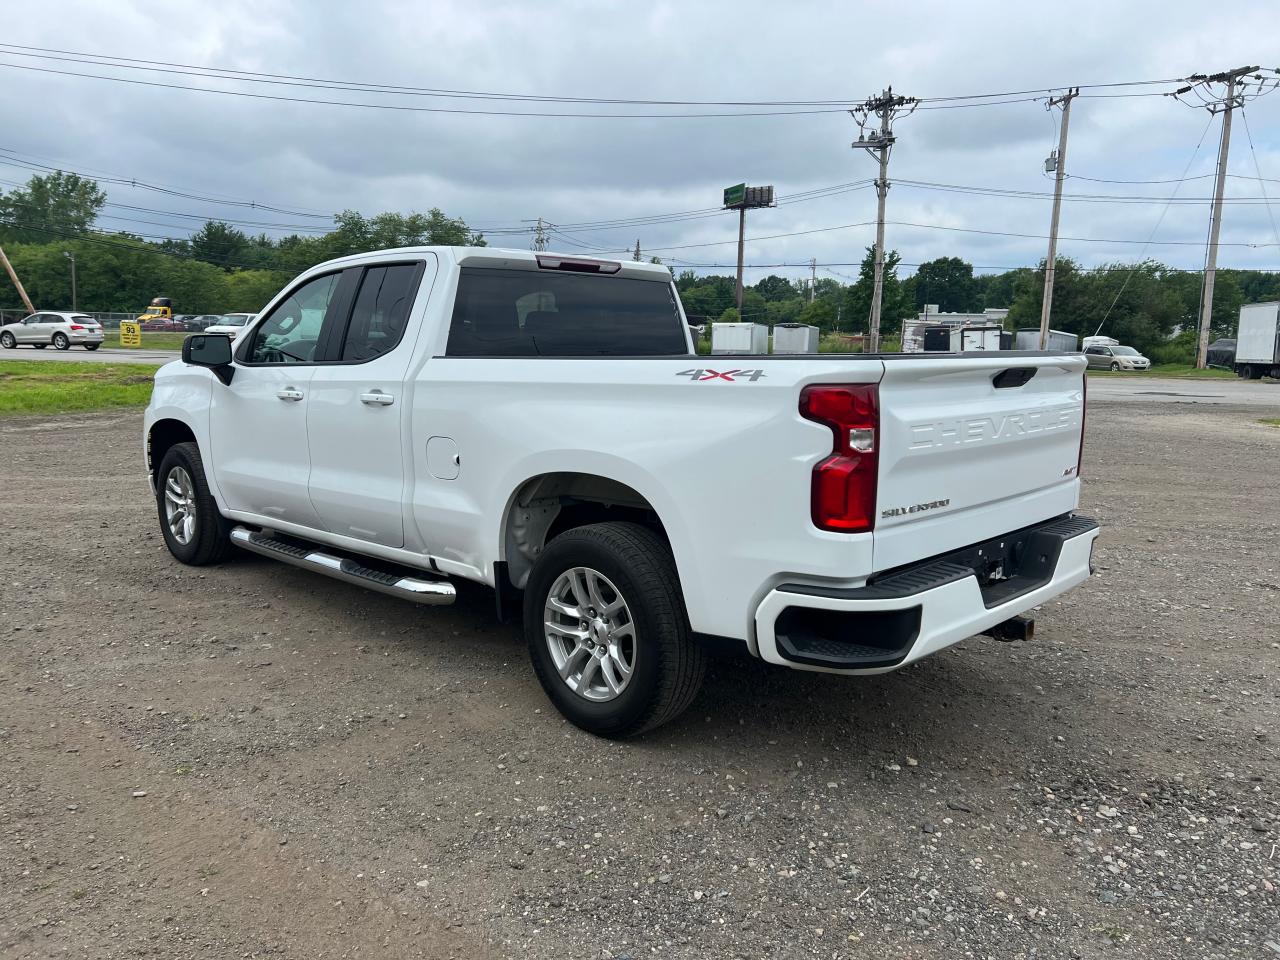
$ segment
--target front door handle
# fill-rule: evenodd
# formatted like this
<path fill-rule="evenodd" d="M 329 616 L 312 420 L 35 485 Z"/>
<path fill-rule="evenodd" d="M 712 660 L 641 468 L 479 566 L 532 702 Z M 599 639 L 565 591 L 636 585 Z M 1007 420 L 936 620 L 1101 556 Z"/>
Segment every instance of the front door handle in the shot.
<path fill-rule="evenodd" d="M 394 397 L 377 389 L 360 395 L 361 402 L 367 405 L 373 405 L 388 406 L 394 403 Z"/>
<path fill-rule="evenodd" d="M 302 391 L 294 387 L 286 387 L 277 391 L 277 397 L 282 400 L 294 402 L 302 400 L 304 396 Z"/>

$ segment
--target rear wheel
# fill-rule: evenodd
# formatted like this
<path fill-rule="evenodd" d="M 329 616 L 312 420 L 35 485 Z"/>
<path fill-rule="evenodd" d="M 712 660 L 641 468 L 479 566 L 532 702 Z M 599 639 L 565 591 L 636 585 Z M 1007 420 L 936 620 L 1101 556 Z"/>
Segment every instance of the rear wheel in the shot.
<path fill-rule="evenodd" d="M 64 333 L 58 332 L 53 335 L 52 342 L 56 349 L 61 351 L 65 351 L 69 349 L 71 345 L 68 337 Z"/>
<path fill-rule="evenodd" d="M 577 726 L 602 737 L 619 738 L 636 735 L 673 719 L 689 705 L 699 688 L 705 667 L 702 651 L 692 640 L 674 562 L 665 543 L 647 528 L 637 524 L 610 522 L 572 529 L 555 538 L 540 555 L 525 586 L 524 625 L 533 665 L 544 690 L 562 714 Z"/>
<path fill-rule="evenodd" d="M 156 474 L 157 506 L 160 524 L 166 544 L 172 555 L 184 564 L 198 566 L 216 563 L 226 558 L 233 548 L 229 538 L 231 523 L 221 516 L 207 483 L 198 447 L 193 441 L 175 444 L 167 451 Z"/>
<path fill-rule="evenodd" d="M 12 333 L 6 330 L 4 333 L 0 334 L 0 346 L 6 349 L 15 349 L 17 345 L 16 339 Z"/>

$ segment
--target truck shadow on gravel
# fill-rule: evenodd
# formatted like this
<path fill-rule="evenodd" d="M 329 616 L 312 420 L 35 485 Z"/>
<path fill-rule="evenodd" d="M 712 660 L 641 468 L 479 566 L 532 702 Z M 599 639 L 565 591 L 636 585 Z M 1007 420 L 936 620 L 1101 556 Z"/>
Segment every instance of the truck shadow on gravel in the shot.
<path fill-rule="evenodd" d="M 702 689 L 686 713 L 664 727 L 627 742 L 625 750 L 676 755 L 697 754 L 706 758 L 748 756 L 757 767 L 770 755 L 786 759 L 782 766 L 829 757 L 834 751 L 877 768 L 910 757 L 989 757 L 999 751 L 1012 763 L 1037 761 L 1053 746 L 1060 726 L 1059 703 L 1036 688 L 1045 678 L 1034 645 L 1005 644 L 974 637 L 952 649 L 890 674 L 851 677 L 787 670 L 744 656 L 712 655 Z M 471 706 L 471 721 L 499 734 L 510 725 L 558 730 L 586 744 L 600 742 L 561 719 L 546 699 L 534 676 L 519 623 L 497 623 L 491 591 L 461 582 L 455 605 L 426 610 L 249 557 L 234 564 L 276 595 L 285 615 L 313 616 L 330 625 L 331 644 L 357 643 L 348 637 L 382 638 L 430 673 L 478 675 L 499 688 L 510 709 L 490 716 L 483 700 L 493 694 L 462 694 L 462 706 Z M 385 680 L 391 689 L 404 682 L 390 666 Z M 1077 736 L 1088 715 L 1073 717 Z"/>

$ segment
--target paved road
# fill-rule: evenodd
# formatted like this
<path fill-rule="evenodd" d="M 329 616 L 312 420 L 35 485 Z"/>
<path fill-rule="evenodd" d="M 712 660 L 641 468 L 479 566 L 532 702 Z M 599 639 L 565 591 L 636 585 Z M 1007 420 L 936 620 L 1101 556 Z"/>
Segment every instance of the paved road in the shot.
<path fill-rule="evenodd" d="M 14 350 L 0 352 L 0 359 L 43 360 L 74 362 L 131 363 L 157 365 L 166 363 L 179 357 L 181 351 L 171 350 L 113 348 L 104 346 L 93 352 L 75 346 L 66 351 L 58 351 L 52 347 L 41 350 L 20 347 Z"/>
<path fill-rule="evenodd" d="M 1224 404 L 1270 407 L 1280 407 L 1280 381 L 1250 381 L 1223 379 L 1185 379 L 1145 377 L 1094 377 L 1089 380 L 1088 395 L 1089 401 Z"/>

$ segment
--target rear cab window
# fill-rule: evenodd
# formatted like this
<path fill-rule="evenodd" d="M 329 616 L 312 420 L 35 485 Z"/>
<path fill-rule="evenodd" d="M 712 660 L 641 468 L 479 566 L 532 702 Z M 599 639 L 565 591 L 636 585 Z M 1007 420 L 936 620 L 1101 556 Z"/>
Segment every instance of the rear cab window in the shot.
<path fill-rule="evenodd" d="M 542 356 L 687 356 L 689 351 L 685 327 L 671 282 L 585 273 L 462 267 L 446 351 L 447 356 L 533 357 Z"/>

